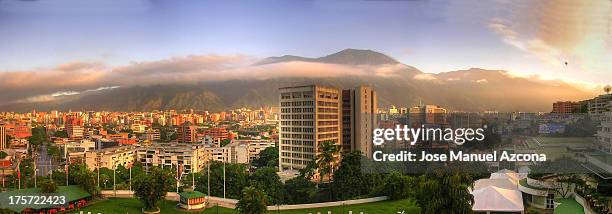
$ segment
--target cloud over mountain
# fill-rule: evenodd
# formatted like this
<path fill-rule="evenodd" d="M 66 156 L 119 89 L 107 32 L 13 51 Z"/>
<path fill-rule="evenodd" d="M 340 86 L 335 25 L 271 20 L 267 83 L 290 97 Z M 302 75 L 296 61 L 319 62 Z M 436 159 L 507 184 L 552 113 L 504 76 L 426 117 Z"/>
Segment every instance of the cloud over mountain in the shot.
<path fill-rule="evenodd" d="M 164 60 L 141 62 L 135 62 L 128 65 L 113 67 L 98 62 L 75 62 L 59 65 L 54 68 L 25 71 L 12 71 L 0 72 L 0 90 L 6 93 L 0 94 L 0 103 L 51 101 L 60 97 L 53 94 L 68 92 L 78 92 L 113 86 L 143 86 L 161 84 L 194 84 L 203 82 L 252 79 L 263 80 L 274 78 L 289 78 L 293 77 L 308 78 L 315 78 L 369 75 L 391 77 L 401 70 L 412 69 L 407 66 L 399 64 L 383 64 L 372 62 L 358 64 L 353 62 L 357 59 L 366 59 L 370 55 L 382 55 L 378 53 L 374 54 L 369 51 L 355 54 L 342 51 L 330 58 L 336 63 L 326 63 L 314 61 L 293 61 L 261 64 L 256 66 L 251 65 L 259 59 L 244 55 L 221 56 L 217 55 L 192 55 Z"/>

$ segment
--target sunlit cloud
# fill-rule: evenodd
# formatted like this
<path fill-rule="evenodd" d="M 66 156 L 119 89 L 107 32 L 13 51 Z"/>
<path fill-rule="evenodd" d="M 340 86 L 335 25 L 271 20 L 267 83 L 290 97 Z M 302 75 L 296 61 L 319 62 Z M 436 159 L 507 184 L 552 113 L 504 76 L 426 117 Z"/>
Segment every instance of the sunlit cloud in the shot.
<path fill-rule="evenodd" d="M 504 12 L 489 18 L 488 26 L 493 32 L 497 33 L 505 43 L 512 46 L 525 53 L 525 56 L 536 58 L 545 64 L 554 68 L 574 71 L 574 73 L 562 74 L 569 77 L 585 76 L 585 72 L 592 76 L 607 76 L 612 75 L 610 68 L 612 68 L 612 1 L 604 0 L 583 1 L 565 0 L 542 0 L 540 1 L 499 1 L 499 8 L 504 8 Z"/>

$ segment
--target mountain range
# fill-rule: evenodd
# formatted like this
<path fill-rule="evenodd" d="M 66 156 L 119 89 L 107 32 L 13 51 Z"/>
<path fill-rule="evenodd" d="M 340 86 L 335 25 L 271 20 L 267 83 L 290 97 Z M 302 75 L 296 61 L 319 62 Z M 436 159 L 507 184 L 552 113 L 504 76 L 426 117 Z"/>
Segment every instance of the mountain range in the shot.
<path fill-rule="evenodd" d="M 513 76 L 506 71 L 475 68 L 433 74 L 423 72 L 414 67 L 403 64 L 384 54 L 370 50 L 345 49 L 339 52 L 319 58 L 310 58 L 290 55 L 266 58 L 248 66 L 255 68 L 295 63 L 302 63 L 306 66 L 333 65 L 343 68 L 368 71 L 364 73 L 353 73 L 331 76 L 295 76 L 287 75 L 265 78 L 212 80 L 193 83 L 170 83 L 147 85 L 123 86 L 111 90 L 93 91 L 42 102 L 27 102 L 0 104 L 0 111 L 28 111 L 34 109 L 41 111 L 56 110 L 74 110 L 147 111 L 169 109 L 193 109 L 215 111 L 238 107 L 251 107 L 278 106 L 278 87 L 312 84 L 318 84 L 342 88 L 351 88 L 360 85 L 372 86 L 379 96 L 379 106 L 410 106 L 420 102 L 438 105 L 454 110 L 471 111 L 493 110 L 504 111 L 550 111 L 553 102 L 560 100 L 577 100 L 592 97 L 593 94 L 561 81 L 551 81 Z"/>

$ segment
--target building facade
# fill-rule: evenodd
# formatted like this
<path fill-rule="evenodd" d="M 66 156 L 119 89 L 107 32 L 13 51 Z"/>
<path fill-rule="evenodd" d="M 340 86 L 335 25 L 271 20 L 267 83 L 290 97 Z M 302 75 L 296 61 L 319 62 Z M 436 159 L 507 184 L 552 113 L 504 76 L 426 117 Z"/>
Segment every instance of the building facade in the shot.
<path fill-rule="evenodd" d="M 592 115 L 594 115 L 601 114 L 605 112 L 610 111 L 612 106 L 609 106 L 609 102 L 612 101 L 612 94 L 604 94 L 596 97 L 592 99 L 588 100 L 588 113 Z"/>
<path fill-rule="evenodd" d="M 0 123 L 0 150 L 3 150 L 7 148 L 7 142 L 6 131 L 6 127 L 5 125 Z"/>
<path fill-rule="evenodd" d="M 600 118 L 600 125 L 596 135 L 598 140 L 598 144 L 597 145 L 598 149 L 607 153 L 612 154 L 612 111 L 609 111 L 601 113 Z M 612 106 L 612 101 L 610 101 L 608 105 Z"/>
<path fill-rule="evenodd" d="M 572 113 L 577 112 L 580 110 L 581 106 L 580 102 L 564 101 L 560 101 L 553 103 L 553 108 L 551 112 L 551 113 L 564 114 Z"/>
<path fill-rule="evenodd" d="M 179 126 L 177 136 L 177 141 L 180 143 L 195 143 L 197 140 L 197 127 L 195 126 L 190 122 L 185 122 Z"/>
<path fill-rule="evenodd" d="M 447 117 L 447 110 L 439 106 L 431 105 L 421 105 L 410 108 L 409 113 L 409 118 L 410 126 L 415 127 L 419 127 L 423 125 L 430 126 L 437 126 L 444 125 L 448 124 Z"/>
<path fill-rule="evenodd" d="M 280 88 L 280 125 L 279 148 L 279 171 L 304 169 L 318 154 L 319 145 L 325 141 L 329 141 L 341 147 L 342 138 L 341 97 L 341 91 L 335 88 L 312 85 L 307 86 L 301 86 Z"/>
<path fill-rule="evenodd" d="M 378 112 L 376 92 L 369 87 L 361 86 L 353 89 L 346 89 L 342 91 L 342 141 L 343 139 L 342 148 L 343 152 L 357 151 L 361 151 L 363 155 L 371 158 L 373 150 L 373 129 L 375 128 L 377 119 L 375 114 Z"/>
<path fill-rule="evenodd" d="M 178 166 L 182 166 L 183 173 L 198 172 L 205 166 L 206 160 L 205 152 L 203 146 L 199 145 L 180 144 L 162 143 L 154 144 L 144 147 L 137 148 L 137 160 L 147 167 L 150 166 L 156 166 L 164 168 L 167 167 L 173 168 Z"/>
<path fill-rule="evenodd" d="M 135 162 L 136 158 L 136 153 L 137 149 L 133 146 L 125 146 L 121 147 L 115 147 L 104 149 L 85 152 L 85 162 L 89 169 L 93 170 L 97 168 L 104 168 L 113 169 L 121 165 L 127 167 L 131 165 Z"/>

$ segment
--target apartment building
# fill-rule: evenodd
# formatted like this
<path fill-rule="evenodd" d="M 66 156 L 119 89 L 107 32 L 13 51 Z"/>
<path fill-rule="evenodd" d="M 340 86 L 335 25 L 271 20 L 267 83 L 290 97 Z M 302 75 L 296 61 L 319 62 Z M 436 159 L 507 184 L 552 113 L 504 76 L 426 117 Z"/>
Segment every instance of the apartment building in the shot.
<path fill-rule="evenodd" d="M 83 139 L 84 137 L 84 129 L 82 126 L 71 124 L 66 124 L 66 131 L 68 135 L 69 138 L 74 140 Z"/>
<path fill-rule="evenodd" d="M 608 111 L 600 114 L 600 125 L 596 135 L 598 140 L 597 148 L 607 153 L 612 154 L 612 111 Z M 612 101 L 610 101 L 608 105 L 612 106 Z"/>
<path fill-rule="evenodd" d="M 248 144 L 234 142 L 222 147 L 204 147 L 206 159 L 208 160 L 229 163 L 233 163 L 246 164 L 250 162 Z"/>
<path fill-rule="evenodd" d="M 563 114 L 567 114 L 577 112 L 579 111 L 581 107 L 581 103 L 580 102 L 566 101 L 558 101 L 554 103 L 553 104 L 553 108 L 551 112 L 552 113 Z"/>
<path fill-rule="evenodd" d="M 177 141 L 180 143 L 195 143 L 197 140 L 197 127 L 195 126 L 190 122 L 184 122 L 178 129 L 177 137 Z"/>
<path fill-rule="evenodd" d="M 183 173 L 198 172 L 205 166 L 206 160 L 205 148 L 202 145 L 190 144 L 156 143 L 148 146 L 140 147 L 137 150 L 137 160 L 147 166 L 158 166 L 163 168 L 168 167 L 175 167 L 179 165 L 182 166 Z"/>
<path fill-rule="evenodd" d="M 439 106 L 433 105 L 421 105 L 410 108 L 409 113 L 409 118 L 410 126 L 415 127 L 419 127 L 422 125 L 430 126 L 431 125 L 444 125 L 448 124 L 447 117 L 447 110 Z"/>
<path fill-rule="evenodd" d="M 0 150 L 3 150 L 7 148 L 6 127 L 4 124 L 0 123 Z"/>
<path fill-rule="evenodd" d="M 98 150 L 93 150 L 85 152 L 85 162 L 89 169 L 93 170 L 97 168 L 105 168 L 112 169 L 121 165 L 127 167 L 131 165 L 135 162 L 137 149 L 135 146 L 122 146 L 120 147 L 114 147 Z"/>
<path fill-rule="evenodd" d="M 250 163 L 254 159 L 259 157 L 259 153 L 265 149 L 269 147 L 274 147 L 275 143 L 271 141 L 263 140 L 236 140 L 223 147 L 220 147 L 210 144 L 204 147 L 206 159 L 213 161 L 216 161 L 230 163 L 238 163 L 245 164 Z"/>
<path fill-rule="evenodd" d="M 317 155 L 318 147 L 322 142 L 329 141 L 341 146 L 342 142 L 341 91 L 335 88 L 313 85 L 308 86 L 286 87 L 279 89 L 280 115 L 281 120 L 280 125 L 279 148 L 279 167 L 280 171 L 289 170 L 297 170 L 305 168 Z"/>
<path fill-rule="evenodd" d="M 612 94 L 603 94 L 587 101 L 588 103 L 588 113 L 592 115 L 602 114 L 603 113 L 612 110 L 612 106 L 609 105 L 609 102 L 612 101 Z"/>
<path fill-rule="evenodd" d="M 361 86 L 353 89 L 346 89 L 342 91 L 342 141 L 343 139 L 342 150 L 346 152 L 355 151 L 361 151 L 363 155 L 371 158 L 373 151 L 372 136 L 373 138 L 373 129 L 375 128 L 377 119 L 376 113 L 378 112 L 376 92 L 369 87 Z"/>

